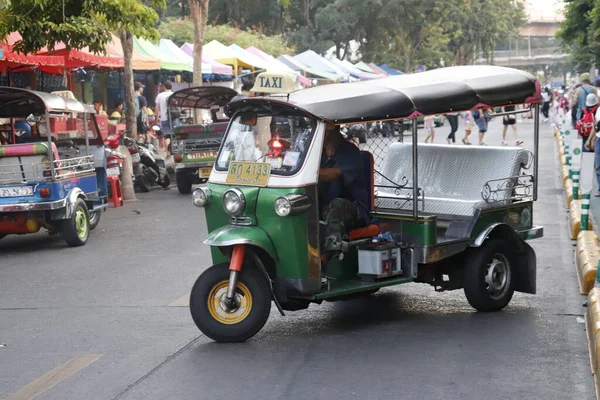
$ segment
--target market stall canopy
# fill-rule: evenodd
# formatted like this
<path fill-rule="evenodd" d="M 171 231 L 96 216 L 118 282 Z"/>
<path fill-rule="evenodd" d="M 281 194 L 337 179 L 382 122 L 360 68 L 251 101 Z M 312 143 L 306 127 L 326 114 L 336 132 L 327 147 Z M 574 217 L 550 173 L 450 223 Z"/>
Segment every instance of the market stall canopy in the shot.
<path fill-rule="evenodd" d="M 241 58 L 238 54 L 228 47 L 217 41 L 214 40 L 203 46 L 203 53 L 206 52 L 208 56 L 223 64 L 230 65 L 234 68 L 234 74 L 239 75 L 239 67 L 255 70 L 251 61 Z"/>
<path fill-rule="evenodd" d="M 231 44 L 233 45 L 228 46 L 229 48 L 241 57 L 249 62 L 257 69 L 261 69 L 266 70 L 268 67 L 268 63 L 263 59 L 253 54 L 242 48 L 236 44 Z"/>
<path fill-rule="evenodd" d="M 511 68 L 492 66 L 461 66 L 442 68 L 415 74 L 409 74 L 347 84 L 336 84 L 306 89 L 292 93 L 287 102 L 270 99 L 269 107 L 274 110 L 278 107 L 282 110 L 302 109 L 321 119 L 340 124 L 358 122 L 420 117 L 419 116 L 502 106 L 509 104 L 541 103 L 541 86 L 534 76 L 526 72 Z M 238 110 L 249 111 L 263 107 L 264 98 L 248 98 L 234 101 L 228 107 L 229 115 Z"/>
<path fill-rule="evenodd" d="M 0 68 L 21 69 L 36 69 L 51 74 L 62 74 L 65 68 L 64 63 L 64 58 L 59 56 L 53 56 L 26 54 L 20 54 L 14 51 L 13 47 L 16 42 L 22 39 L 21 35 L 17 32 L 13 32 L 6 37 L 0 44 L 3 55 L 0 60 Z"/>
<path fill-rule="evenodd" d="M 202 54 L 202 62 L 210 65 L 212 70 L 212 74 L 225 75 L 229 75 L 229 76 L 233 75 L 233 69 L 231 66 L 223 64 L 217 61 L 211 57 L 203 51 Z M 189 55 L 193 58 L 194 44 L 186 43 L 179 48 L 184 52 Z"/>
<path fill-rule="evenodd" d="M 363 71 L 363 72 L 374 73 L 382 75 L 388 75 L 384 73 L 379 73 L 377 72 L 363 61 L 361 61 L 353 65 L 355 66 L 355 67 Z"/>
<path fill-rule="evenodd" d="M 386 75 L 390 75 L 385 71 L 380 68 L 380 67 L 373 63 L 368 63 L 367 65 L 373 69 L 376 73 L 380 73 Z"/>
<path fill-rule="evenodd" d="M 160 60 L 156 58 L 149 56 L 144 53 L 138 51 L 134 48 L 133 50 L 132 59 L 133 70 L 144 71 L 156 70 L 160 70 Z M 112 42 L 107 44 L 106 49 L 107 53 L 123 57 L 123 53 L 122 46 L 120 39 L 116 36 L 112 34 Z"/>
<path fill-rule="evenodd" d="M 334 82 L 339 81 L 339 75 L 317 70 L 319 69 L 312 68 L 295 59 L 291 56 L 287 55 L 282 55 L 277 59 L 291 68 L 302 73 L 307 75 L 311 75 L 317 78 L 328 80 Z"/>
<path fill-rule="evenodd" d="M 356 79 L 362 80 L 366 80 L 371 79 L 380 78 L 380 75 L 373 73 L 367 73 L 360 70 L 350 63 L 346 61 L 342 61 L 334 57 L 329 60 L 346 73 Z"/>
<path fill-rule="evenodd" d="M 293 59 L 301 62 L 311 68 L 315 70 L 321 71 L 326 73 L 331 76 L 334 75 L 338 77 L 334 80 L 341 80 L 343 81 L 348 79 L 348 74 L 347 74 L 333 63 L 311 50 L 308 50 L 304 52 L 293 57 Z"/>
<path fill-rule="evenodd" d="M 403 72 L 393 68 L 386 64 L 381 64 L 383 65 L 379 65 L 379 68 L 387 73 L 387 74 L 392 75 L 400 75 L 404 74 Z"/>
<path fill-rule="evenodd" d="M 189 66 L 187 62 L 175 59 L 161 51 L 150 42 L 143 38 L 139 38 L 134 36 L 133 39 L 134 45 L 134 49 L 146 55 L 160 60 L 160 68 L 165 70 L 178 71 L 189 71 Z"/>
<path fill-rule="evenodd" d="M 180 60 L 185 61 L 189 64 L 190 71 L 193 71 L 193 66 L 194 62 L 193 57 L 175 45 L 171 40 L 167 39 L 160 39 L 159 48 L 163 53 L 170 54 Z M 212 66 L 208 63 L 202 62 L 202 74 L 212 74 L 213 72 Z"/>
<path fill-rule="evenodd" d="M 95 54 L 90 51 L 88 47 L 77 50 L 73 49 L 68 49 L 64 43 L 60 42 L 55 45 L 54 50 L 50 51 L 46 48 L 39 52 L 40 55 L 50 55 L 63 57 L 65 67 L 70 68 L 87 67 L 120 69 L 124 67 L 124 58 L 119 56 L 109 54 L 105 52 L 104 54 Z"/>
<path fill-rule="evenodd" d="M 293 69 L 284 63 L 278 60 L 272 56 L 257 48 L 253 46 L 251 46 L 246 49 L 246 51 L 262 59 L 268 63 L 267 72 L 274 72 L 287 73 L 296 77 L 296 80 L 305 86 L 312 87 L 312 82 L 307 78 L 302 75 L 297 71 Z"/>

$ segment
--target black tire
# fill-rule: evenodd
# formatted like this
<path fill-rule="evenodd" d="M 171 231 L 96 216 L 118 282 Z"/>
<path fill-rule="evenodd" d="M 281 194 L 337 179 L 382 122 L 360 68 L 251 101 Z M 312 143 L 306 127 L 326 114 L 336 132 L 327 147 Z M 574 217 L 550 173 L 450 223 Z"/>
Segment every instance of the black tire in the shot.
<path fill-rule="evenodd" d="M 514 256 L 514 252 L 509 244 L 501 239 L 488 239 L 478 248 L 471 249 L 467 257 L 464 272 L 464 291 L 470 305 L 478 311 L 487 312 L 499 311 L 508 305 L 514 293 L 516 274 Z"/>
<path fill-rule="evenodd" d="M 90 230 L 89 219 L 89 213 L 87 205 L 83 199 L 78 198 L 75 203 L 73 209 L 73 213 L 69 219 L 63 220 L 60 223 L 60 230 L 64 240 L 71 247 L 75 247 L 85 245 L 89 237 Z M 79 233 L 78 225 L 83 229 Z M 80 220 L 80 218 L 85 218 L 85 220 Z"/>
<path fill-rule="evenodd" d="M 137 185 L 143 193 L 144 192 L 150 192 L 150 186 L 147 181 L 146 177 L 142 174 L 137 177 L 136 176 L 136 181 Z"/>
<path fill-rule="evenodd" d="M 217 342 L 243 342 L 250 338 L 260 331 L 269 317 L 271 306 L 271 291 L 267 280 L 262 272 L 250 265 L 245 264 L 239 275 L 237 293 L 243 301 L 251 301 L 250 311 L 240 317 L 242 319 L 237 322 L 224 323 L 212 315 L 209 306 L 210 296 L 214 291 L 214 300 L 224 296 L 222 285 L 224 281 L 226 291 L 229 274 L 228 263 L 213 265 L 202 273 L 196 281 L 190 295 L 190 309 L 191 315 L 197 327 L 207 336 Z M 217 310 L 219 318 L 237 318 L 221 309 L 217 309 L 213 300 L 212 311 Z M 246 289 L 251 296 L 245 294 Z M 221 313 L 227 317 L 222 317 Z"/>
<path fill-rule="evenodd" d="M 171 185 L 170 177 L 167 172 L 161 181 L 160 184 L 161 187 L 166 189 L 167 188 Z"/>
<path fill-rule="evenodd" d="M 98 225 L 100 221 L 102 213 L 102 212 L 103 211 L 99 210 L 97 211 L 93 211 L 89 212 L 89 220 L 90 230 L 94 230 Z"/>
<path fill-rule="evenodd" d="M 182 194 L 190 194 L 191 192 L 192 184 L 192 180 L 189 172 L 185 171 L 178 171 L 176 174 L 176 180 L 178 191 Z"/>

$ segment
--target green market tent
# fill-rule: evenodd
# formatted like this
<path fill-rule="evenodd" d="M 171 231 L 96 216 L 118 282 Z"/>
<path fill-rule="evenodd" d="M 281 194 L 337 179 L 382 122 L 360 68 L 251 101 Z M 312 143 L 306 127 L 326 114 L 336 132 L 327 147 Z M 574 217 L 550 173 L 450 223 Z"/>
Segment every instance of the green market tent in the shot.
<path fill-rule="evenodd" d="M 134 50 L 146 55 L 160 60 L 161 69 L 175 71 L 190 71 L 189 63 L 185 60 L 174 59 L 173 57 L 164 53 L 158 48 L 148 41 L 142 38 L 135 37 L 133 38 L 134 46 Z"/>

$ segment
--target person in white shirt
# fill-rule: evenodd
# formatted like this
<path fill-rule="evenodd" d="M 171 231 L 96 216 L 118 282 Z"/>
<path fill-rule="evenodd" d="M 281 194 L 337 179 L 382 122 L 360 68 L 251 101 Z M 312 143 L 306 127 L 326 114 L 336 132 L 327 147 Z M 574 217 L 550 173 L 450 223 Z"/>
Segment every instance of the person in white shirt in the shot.
<path fill-rule="evenodd" d="M 168 148 L 172 132 L 169 121 L 168 111 L 168 107 L 167 103 L 169 98 L 172 94 L 172 83 L 167 79 L 163 84 L 165 90 L 157 95 L 155 102 L 155 115 L 159 118 L 160 122 L 161 131 L 166 142 L 165 144 Z"/>
<path fill-rule="evenodd" d="M 600 107 L 596 107 L 594 128 L 588 139 L 583 147 L 595 152 L 595 160 L 594 164 L 597 182 L 600 188 L 600 136 L 597 135 L 598 131 L 600 131 Z M 586 104 L 593 106 L 598 106 L 598 98 L 594 94 L 590 93 L 586 99 Z M 595 195 L 595 197 L 600 197 L 600 190 Z"/>

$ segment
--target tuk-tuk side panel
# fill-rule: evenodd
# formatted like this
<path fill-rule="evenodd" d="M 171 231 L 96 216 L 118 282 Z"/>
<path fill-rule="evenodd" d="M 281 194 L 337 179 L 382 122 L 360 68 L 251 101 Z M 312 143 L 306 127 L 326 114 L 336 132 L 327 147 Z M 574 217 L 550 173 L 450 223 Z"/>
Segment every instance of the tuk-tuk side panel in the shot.
<path fill-rule="evenodd" d="M 32 196 L 8 197 L 0 198 L 0 204 L 6 205 L 13 204 L 36 203 L 40 203 L 58 201 L 64 199 L 68 196 L 72 189 L 79 188 L 85 193 L 92 193 L 98 190 L 97 185 L 96 176 L 92 175 L 93 176 L 77 178 L 72 180 L 67 180 L 55 183 L 41 182 L 30 182 L 23 186 L 33 186 L 35 190 Z M 40 189 L 50 189 L 50 197 L 46 198 L 42 198 L 40 195 Z M 13 186 L 20 186 L 18 185 L 7 185 L 8 187 Z"/>
<path fill-rule="evenodd" d="M 396 241 L 405 243 L 410 245 L 421 246 L 427 246 L 436 244 L 436 231 L 437 223 L 435 217 L 424 217 L 415 219 L 411 217 L 398 215 L 399 216 L 383 215 L 380 213 L 375 213 L 375 217 L 379 219 L 380 232 L 390 232 Z"/>
<path fill-rule="evenodd" d="M 309 244 L 308 236 L 318 238 L 318 225 L 313 227 L 314 231 L 308 233 L 308 215 L 316 212 L 317 207 L 316 203 L 307 212 L 294 216 L 281 217 L 276 214 L 274 207 L 275 201 L 278 197 L 291 194 L 306 194 L 305 188 L 261 188 L 257 204 L 256 215 L 260 223 L 261 228 L 265 230 L 273 242 L 278 254 L 277 267 L 277 278 L 305 279 L 309 277 L 309 251 L 318 258 L 318 243 Z"/>
<path fill-rule="evenodd" d="M 533 202 L 520 202 L 512 205 L 499 208 L 489 209 L 482 210 L 479 217 L 475 223 L 470 237 L 473 241 L 479 236 L 482 231 L 488 228 L 491 224 L 502 223 L 508 225 L 516 231 L 521 231 L 531 229 L 533 226 Z"/>

